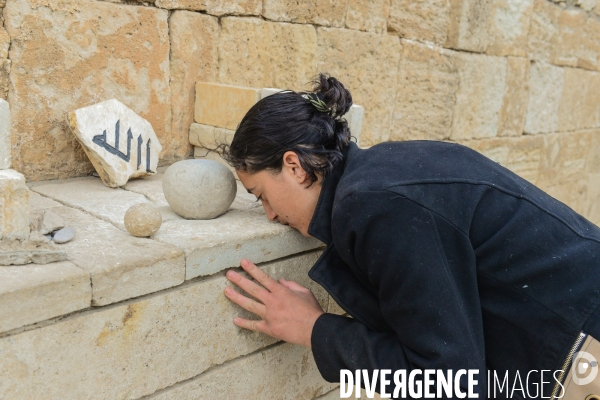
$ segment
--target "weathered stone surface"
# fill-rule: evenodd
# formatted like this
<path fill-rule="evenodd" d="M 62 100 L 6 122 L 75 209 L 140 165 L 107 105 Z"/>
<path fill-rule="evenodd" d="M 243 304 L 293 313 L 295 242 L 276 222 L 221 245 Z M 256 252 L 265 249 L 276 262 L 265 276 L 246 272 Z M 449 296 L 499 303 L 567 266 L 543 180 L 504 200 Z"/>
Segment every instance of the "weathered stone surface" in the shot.
<path fill-rule="evenodd" d="M 248 110 L 260 99 L 260 89 L 233 86 L 202 82 L 196 84 L 195 121 L 200 124 L 208 125 L 214 127 L 235 130 Z"/>
<path fill-rule="evenodd" d="M 131 177 L 140 177 L 155 173 L 158 165 L 158 158 L 162 148 L 150 123 L 138 115 L 125 105 L 116 99 L 112 99 L 90 106 L 78 109 L 69 113 L 69 120 L 70 126 L 96 170 L 105 185 L 112 187 L 123 186 Z"/>
<path fill-rule="evenodd" d="M 148 237 L 154 235 L 159 229 L 162 223 L 162 218 L 160 213 L 154 206 L 147 203 L 140 203 L 129 208 L 125 214 L 124 221 L 125 226 L 128 232 L 137 237 Z"/>
<path fill-rule="evenodd" d="M 492 7 L 489 30 L 489 42 L 487 48 L 487 53 L 491 55 L 502 56 L 510 55 L 523 57 L 527 55 L 527 47 L 529 28 L 531 18 L 533 11 L 533 6 L 534 0 L 493 0 Z"/>
<path fill-rule="evenodd" d="M 459 73 L 460 82 L 456 98 L 456 107 L 454 112 L 451 135 L 451 139 L 479 138 L 496 136 L 499 126 L 499 116 L 503 103 L 503 99 L 506 88 L 506 75 L 507 63 L 506 58 L 464 53 L 460 53 L 456 58 L 456 63 Z"/>
<path fill-rule="evenodd" d="M 42 235 L 45 235 L 60 229 L 64 228 L 65 225 L 63 220 L 57 215 L 51 211 L 49 209 L 43 213 L 40 223 L 40 227 L 39 230 Z"/>
<path fill-rule="evenodd" d="M 348 0 L 348 7 L 346 12 L 345 27 L 350 29 L 366 31 L 378 33 L 385 33 L 387 30 L 387 22 L 390 12 L 390 5 L 388 0 L 372 0 L 367 2 L 360 0 Z"/>
<path fill-rule="evenodd" d="M 587 11 L 589 11 L 593 10 L 596 6 L 598 0 L 575 0 L 575 5 L 576 5 L 582 8 Z"/>
<path fill-rule="evenodd" d="M 456 64 L 456 53 L 442 49 L 403 39 L 402 44 L 403 48 L 398 75 L 398 83 L 390 134 L 390 140 L 413 140 L 418 139 L 441 140 L 448 138 L 451 131 L 457 94 L 460 81 Z"/>
<path fill-rule="evenodd" d="M 578 55 L 577 65 L 581 68 L 593 70 L 600 70 L 600 39 L 600 21 L 598 18 L 590 17 L 587 18 L 582 41 L 581 50 Z"/>
<path fill-rule="evenodd" d="M 91 291 L 89 274 L 67 261 L 45 265 L 31 265 L 15 267 L 0 267 L 0 317 L 0 332 L 3 332 L 66 314 L 78 310 L 90 307 Z M 6 393 L 0 390 L 5 396 Z M 0 354 L 4 353 L 0 349 Z"/>
<path fill-rule="evenodd" d="M 95 178 L 82 179 L 63 182 L 56 182 L 46 183 L 32 187 L 32 190 L 68 206 L 82 210 L 93 215 L 98 218 L 111 223 L 120 229 L 126 231 L 123 221 L 125 213 L 132 205 L 145 202 L 149 202 L 146 197 L 140 194 L 119 189 L 110 189 L 103 185 L 99 179 Z"/>
<path fill-rule="evenodd" d="M 221 398 L 226 387 L 226 397 L 243 399 L 248 397 L 249 392 L 262 399 L 291 399 L 304 400 L 311 399 L 328 391 L 339 384 L 326 382 L 321 376 L 316 365 L 311 351 L 305 347 L 284 343 L 226 364 L 216 370 L 208 372 L 174 387 L 163 391 L 156 395 L 155 400 L 164 400 L 177 399 L 181 400 L 205 398 Z M 231 376 L 237 376 L 236 384 L 231 384 Z"/>
<path fill-rule="evenodd" d="M 544 140 L 541 162 L 540 177 L 538 184 L 545 190 L 551 190 L 552 187 L 574 183 L 578 180 L 586 176 L 586 164 L 588 153 L 592 147 L 592 143 L 593 131 L 583 131 L 579 132 L 559 133 L 541 135 Z M 566 203 L 572 207 L 573 201 L 571 204 Z M 583 200 L 583 196 L 578 201 Z"/>
<path fill-rule="evenodd" d="M 45 249 L 33 249 L 19 250 L 5 249 L 4 246 L 0 246 L 0 266 L 18 265 L 19 266 L 33 263 L 34 264 L 47 264 L 66 260 L 67 258 L 65 252 L 59 250 Z M 22 247 L 30 247 L 26 245 Z"/>
<path fill-rule="evenodd" d="M 396 82 L 399 58 L 402 49 L 398 38 L 393 36 L 333 28 L 318 28 L 318 70 L 326 71 L 340 80 L 351 93 L 354 101 L 365 108 L 364 123 L 362 129 L 360 146 L 369 146 L 390 139 L 390 122 L 394 99 L 396 95 Z"/>
<path fill-rule="evenodd" d="M 29 190 L 25 184 L 25 177 L 20 173 L 10 168 L 5 170 L 0 170 L 0 239 L 7 240 L 27 240 L 30 232 L 28 200 Z"/>
<path fill-rule="evenodd" d="M 530 70 L 530 80 L 529 89 L 530 91 L 524 130 L 529 134 L 555 132 L 558 127 L 558 113 L 564 85 L 565 77 L 565 72 L 563 68 L 553 66 L 541 63 L 533 63 Z"/>
<path fill-rule="evenodd" d="M 180 284 L 184 279 L 184 257 L 181 251 L 174 247 L 146 239 L 137 238 L 119 230 L 110 224 L 93 217 L 81 211 L 63 206 L 51 209 L 63 218 L 67 224 L 77 231 L 77 239 L 59 246 L 67 253 L 68 260 L 90 273 L 93 289 L 93 305 L 105 305 L 154 292 Z"/>
<path fill-rule="evenodd" d="M 557 37 L 559 30 L 559 20 L 562 10 L 560 7 L 546 0 L 535 0 L 533 14 L 531 20 L 528 41 L 528 50 L 529 58 L 539 61 L 549 63 L 553 60 L 554 56 Z"/>
<path fill-rule="evenodd" d="M 356 138 L 356 142 L 360 144 L 360 139 L 362 131 L 362 126 L 364 118 L 364 107 L 356 105 L 352 105 L 349 111 L 343 116 L 346 120 L 352 136 Z"/>
<path fill-rule="evenodd" d="M 182 217 L 190 219 L 213 219 L 227 211 L 235 198 L 237 191 L 236 181 L 230 170 L 216 161 L 191 159 L 179 161 L 168 168 L 163 177 L 163 191 L 166 199 L 173 210 Z"/>
<path fill-rule="evenodd" d="M 343 27 L 348 1 L 349 0 L 310 0 L 301 2 L 293 0 L 265 0 L 263 3 L 263 16 L 269 20 L 329 26 L 339 27 Z"/>
<path fill-rule="evenodd" d="M 10 124 L 10 110 L 8 102 L 0 98 L 0 170 L 10 168 L 11 162 L 11 147 Z"/>
<path fill-rule="evenodd" d="M 207 13 L 218 16 L 225 15 L 260 15 L 262 8 L 262 0 L 230 0 L 226 1 L 218 0 L 155 0 L 155 6 L 168 9 L 192 10 L 199 11 L 207 11 Z"/>
<path fill-rule="evenodd" d="M 523 132 L 529 97 L 529 75 L 530 63 L 527 58 L 509 57 L 507 59 L 506 84 L 506 90 L 504 94 L 502 106 L 499 117 L 498 136 L 517 136 L 522 134 Z"/>
<path fill-rule="evenodd" d="M 600 127 L 600 73 L 571 68 L 564 68 L 564 86 L 558 111 L 558 131 L 573 131 Z"/>
<path fill-rule="evenodd" d="M 315 27 L 308 25 L 268 22 L 260 19 L 250 18 L 225 17 L 221 19 L 221 32 L 219 38 L 219 82 L 226 84 L 259 88 L 266 87 L 272 87 L 286 89 L 303 89 L 306 84 L 311 81 L 316 72 L 316 58 L 317 40 Z"/>
<path fill-rule="evenodd" d="M 264 262 L 319 247 L 323 245 L 317 239 L 302 236 L 299 232 L 289 227 L 276 222 L 268 221 L 263 208 L 253 208 L 247 211 L 233 210 L 216 219 L 210 220 L 186 220 L 168 221 L 163 223 L 163 227 L 153 238 L 159 241 L 177 246 L 183 250 L 186 256 L 186 279 L 191 279 L 198 276 L 211 274 L 238 265 L 240 260 L 245 257 L 256 262 Z"/>
<path fill-rule="evenodd" d="M 12 108 L 13 167 L 23 173 L 30 181 L 61 178 L 89 174 L 93 169 L 69 129 L 65 114 L 69 111 L 105 100 L 116 98 L 131 106 L 134 111 L 151 123 L 160 140 L 164 142 L 163 153 L 169 153 L 171 119 L 170 114 L 168 12 L 154 8 L 78 0 L 53 1 L 43 4 L 33 0 L 17 0 L 8 2 L 4 10 L 5 26 L 11 37 L 11 60 L 15 67 L 11 69 L 11 90 L 8 98 Z"/>
<path fill-rule="evenodd" d="M 4 60 L 8 58 L 8 52 L 10 45 L 10 37 L 5 29 L 0 24 L 0 59 Z M 1 14 L 1 10 L 0 8 L 0 12 Z"/>
<path fill-rule="evenodd" d="M 450 9 L 449 18 L 448 35 L 444 46 L 460 50 L 465 50 L 475 52 L 485 52 L 490 40 L 488 31 L 492 17 L 493 0 L 450 0 Z"/>
<path fill-rule="evenodd" d="M 195 94 L 195 83 L 202 81 L 216 81 L 218 65 L 218 38 L 219 26 L 217 18 L 197 13 L 177 10 L 173 12 L 169 19 L 170 55 L 170 69 L 171 105 L 172 121 L 171 130 L 173 134 L 170 146 L 171 150 L 171 157 L 177 159 L 190 155 L 192 151 L 187 135 L 188 130 L 193 121 Z"/>
<path fill-rule="evenodd" d="M 251 316 L 227 298 L 223 292 L 228 282 L 224 276 L 218 276 L 213 279 L 204 280 L 130 302 L 79 314 L 47 326 L 0 339 L 0 386 L 0 393 L 9 398 L 52 398 L 71 399 L 94 398 L 138 398 L 198 375 L 210 367 L 252 352 L 275 342 L 273 338 L 235 326 L 232 321 L 236 315 Z M 276 278 L 284 277 L 311 289 L 322 305 L 326 307 L 327 293 L 308 278 L 307 272 L 317 259 L 319 252 L 308 254 L 272 263 L 262 268 Z"/>
<path fill-rule="evenodd" d="M 189 136 L 189 142 L 194 146 L 212 148 L 217 144 L 223 143 L 226 144 L 230 144 L 236 131 L 233 130 L 195 123 L 190 125 Z"/>
<path fill-rule="evenodd" d="M 11 67 L 11 60 L 5 59 L 7 60 L 0 60 L 0 98 L 4 99 L 8 99 L 9 76 L 10 71 Z"/>
<path fill-rule="evenodd" d="M 391 0 L 390 7 L 390 13 L 388 21 L 388 29 L 398 32 L 401 37 L 414 40 L 431 42 L 441 46 L 446 42 L 447 38 L 450 21 L 450 2 L 447 0 L 429 0 L 423 1 L 401 0 Z"/>
<path fill-rule="evenodd" d="M 585 26 L 587 17 L 585 11 L 575 8 L 571 8 L 562 11 L 558 20 L 558 27 L 559 29 L 555 45 L 553 46 L 554 54 L 552 61 L 556 65 L 578 67 L 578 57 L 581 52 L 583 43 Z"/>

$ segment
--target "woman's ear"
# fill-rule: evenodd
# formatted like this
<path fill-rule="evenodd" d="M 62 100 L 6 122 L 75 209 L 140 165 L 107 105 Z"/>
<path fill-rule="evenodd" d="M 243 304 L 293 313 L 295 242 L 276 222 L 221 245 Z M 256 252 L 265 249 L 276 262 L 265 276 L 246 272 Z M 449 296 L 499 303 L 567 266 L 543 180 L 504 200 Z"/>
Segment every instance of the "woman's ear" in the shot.
<path fill-rule="evenodd" d="M 288 172 L 292 176 L 294 180 L 301 184 L 306 182 L 308 178 L 308 175 L 301 165 L 298 156 L 295 152 L 291 151 L 286 151 L 283 156 L 282 169 Z"/>

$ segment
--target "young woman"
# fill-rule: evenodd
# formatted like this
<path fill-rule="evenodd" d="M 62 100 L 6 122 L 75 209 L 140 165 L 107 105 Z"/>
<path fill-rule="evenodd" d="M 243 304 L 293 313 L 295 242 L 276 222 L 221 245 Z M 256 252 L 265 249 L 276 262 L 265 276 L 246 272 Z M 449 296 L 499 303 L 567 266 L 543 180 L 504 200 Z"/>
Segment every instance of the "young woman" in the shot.
<path fill-rule="evenodd" d="M 569 373 L 574 352 L 585 349 L 600 358 L 595 337 L 600 339 L 600 228 L 527 181 L 475 151 L 459 144 L 422 140 L 382 143 L 365 150 L 356 146 L 343 116 L 352 104 L 351 95 L 337 79 L 320 74 L 313 93 L 286 91 L 264 98 L 248 111 L 223 155 L 236 170 L 244 187 L 262 201 L 267 217 L 323 241 L 327 247 L 308 275 L 322 286 L 352 318 L 325 313 L 308 290 L 291 281 L 272 279 L 248 260 L 242 260 L 242 268 L 255 279 L 256 283 L 231 270 L 226 276 L 253 298 L 227 288 L 226 295 L 234 302 L 259 316 L 260 320 L 235 319 L 233 323 L 283 340 L 311 347 L 320 373 L 328 382 L 340 382 L 340 370 L 366 370 L 372 378 L 374 371 L 390 370 L 388 392 L 398 388 L 397 396 L 418 397 L 414 390 L 406 394 L 393 378 L 395 371 L 403 371 L 422 381 L 425 370 L 434 370 L 456 378 L 456 387 L 449 395 L 436 379 L 429 391 L 437 397 L 461 397 L 471 391 L 479 398 L 569 398 L 571 391 L 581 389 L 584 397 L 599 394 L 597 382 L 578 386 L 577 373 Z M 476 370 L 474 377 L 460 371 Z M 588 375 L 597 365 L 591 360 Z"/>

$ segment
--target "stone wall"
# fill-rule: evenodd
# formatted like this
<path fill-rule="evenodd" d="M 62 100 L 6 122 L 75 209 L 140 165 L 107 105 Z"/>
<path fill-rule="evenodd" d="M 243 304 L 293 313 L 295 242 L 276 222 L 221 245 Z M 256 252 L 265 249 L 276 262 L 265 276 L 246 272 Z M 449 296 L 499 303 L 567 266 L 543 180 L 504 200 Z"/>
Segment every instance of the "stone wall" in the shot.
<path fill-rule="evenodd" d="M 0 0 L 0 97 L 8 99 L 12 110 L 12 166 L 32 181 L 82 176 L 92 172 L 92 166 L 68 129 L 65 114 L 70 110 L 116 97 L 151 122 L 163 146 L 161 166 L 192 155 L 187 136 L 193 118 L 194 82 L 203 81 L 245 86 L 302 89 L 318 71 L 329 72 L 343 81 L 366 111 L 360 146 L 367 147 L 386 140 L 429 139 L 456 141 L 476 149 L 525 177 L 596 223 L 600 223 L 600 4 L 599 0 L 430 0 L 415 2 L 408 0 L 305 0 L 151 0 L 147 2 L 131 0 Z"/>

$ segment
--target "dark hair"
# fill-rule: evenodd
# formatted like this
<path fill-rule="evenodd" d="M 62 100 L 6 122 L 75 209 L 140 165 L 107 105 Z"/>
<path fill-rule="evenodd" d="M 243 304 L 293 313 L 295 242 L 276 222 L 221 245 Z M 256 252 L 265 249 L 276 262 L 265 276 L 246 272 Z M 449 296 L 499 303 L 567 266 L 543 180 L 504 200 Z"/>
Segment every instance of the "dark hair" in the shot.
<path fill-rule="evenodd" d="M 316 173 L 326 177 L 343 158 L 342 149 L 348 145 L 351 136 L 347 121 L 341 117 L 350 109 L 352 102 L 351 93 L 335 78 L 322 73 L 313 82 L 313 92 L 282 91 L 264 98 L 257 102 L 246 114 L 238 126 L 230 145 L 220 143 L 217 147 L 222 157 L 234 168 L 251 173 L 255 173 L 264 170 L 269 170 L 277 173 L 281 171 L 284 152 L 293 151 L 298 155 L 301 166 L 307 173 L 310 181 L 309 188 L 317 179 Z"/>

